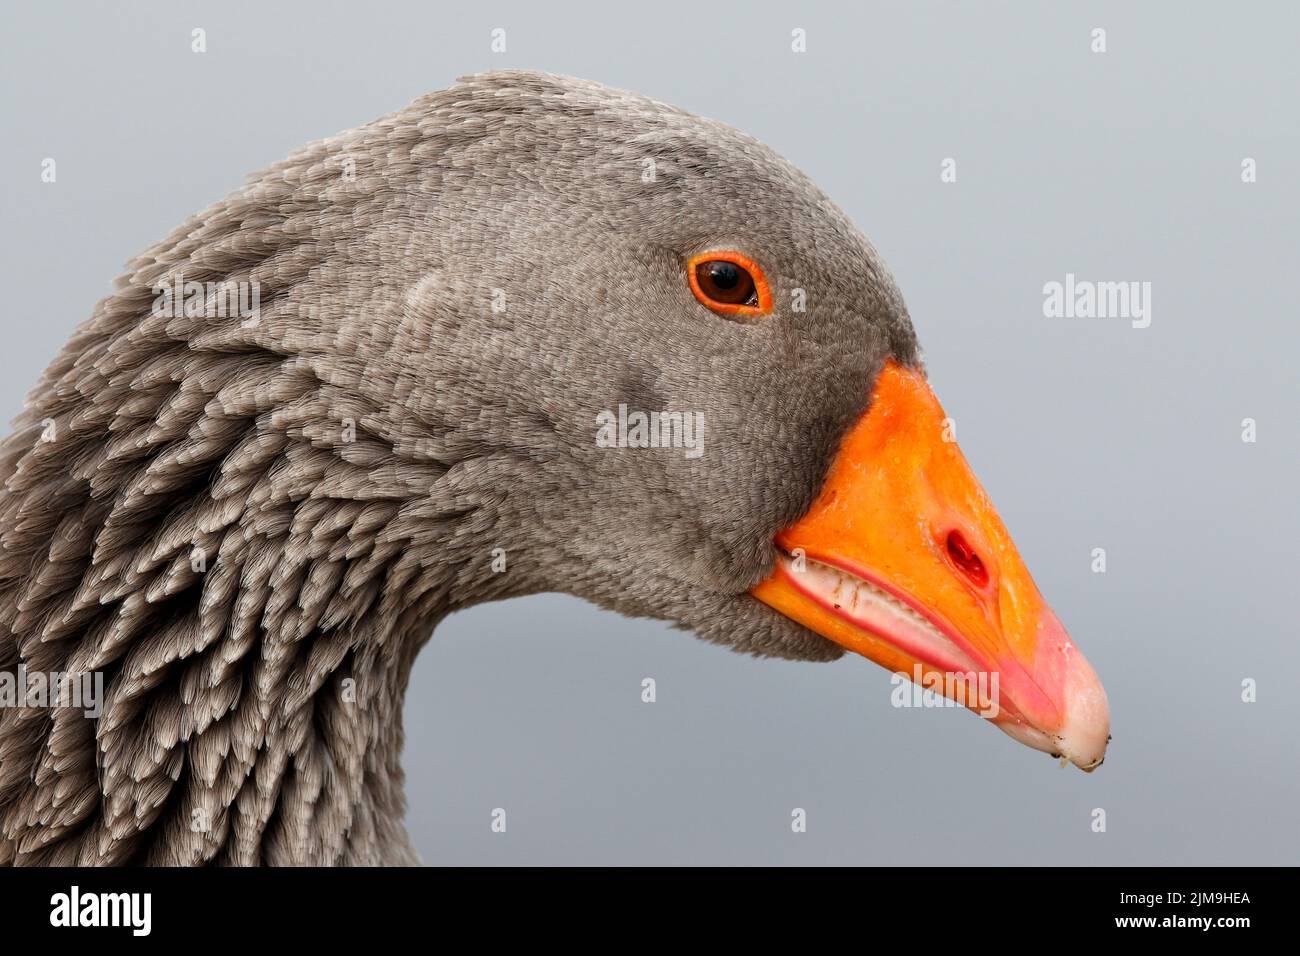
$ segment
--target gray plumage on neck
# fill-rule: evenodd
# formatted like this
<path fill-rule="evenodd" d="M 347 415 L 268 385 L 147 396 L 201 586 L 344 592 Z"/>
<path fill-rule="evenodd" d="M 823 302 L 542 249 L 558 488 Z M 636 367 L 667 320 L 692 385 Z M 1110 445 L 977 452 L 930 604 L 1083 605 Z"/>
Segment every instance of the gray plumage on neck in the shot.
<path fill-rule="evenodd" d="M 106 694 L 98 720 L 66 707 L 0 709 L 0 863 L 335 864 L 415 862 L 402 825 L 401 705 L 413 658 L 441 616 L 472 603 L 547 590 L 566 591 L 628 614 L 666 619 L 745 652 L 824 661 L 840 650 L 746 595 L 772 569 L 772 536 L 811 504 L 843 429 L 860 414 L 884 358 L 917 362 L 915 340 L 899 295 L 866 241 L 808 180 L 765 147 L 732 129 L 626 92 L 543 74 L 511 72 L 472 77 L 368 125 L 309 146 L 259 175 L 139 257 L 45 373 L 0 453 L 0 671 L 101 672 Z M 716 317 L 691 297 L 682 265 L 695 251 L 736 247 L 764 263 L 776 303 L 772 314 L 749 325 Z M 708 428 L 704 455 L 597 446 L 597 413 L 619 407 L 702 412 Z M 255 283 L 261 300 L 258 320 L 158 314 L 156 288 L 181 274 L 186 281 Z"/>

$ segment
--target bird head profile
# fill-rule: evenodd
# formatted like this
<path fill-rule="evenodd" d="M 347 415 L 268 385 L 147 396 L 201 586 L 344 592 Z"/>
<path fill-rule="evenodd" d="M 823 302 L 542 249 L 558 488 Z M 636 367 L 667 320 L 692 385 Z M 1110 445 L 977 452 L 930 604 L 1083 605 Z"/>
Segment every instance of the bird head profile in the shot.
<path fill-rule="evenodd" d="M 308 146 L 259 174 L 138 257 L 48 368 L 0 452 L 0 672 L 102 675 L 102 709 L 93 720 L 74 708 L 23 706 L 0 710 L 0 863 L 361 864 L 415 862 L 402 822 L 401 705 L 413 659 L 446 614 L 486 601 L 559 590 L 622 613 L 672 621 L 708 640 L 754 655 L 824 661 L 852 651 L 966 704 L 1017 740 L 1091 770 L 1102 762 L 1110 730 L 1103 687 L 1035 586 L 1004 525 L 960 451 L 926 375 L 903 297 L 865 237 L 808 178 L 761 143 L 723 124 L 595 83 L 519 70 L 472 76 L 369 124 Z"/>

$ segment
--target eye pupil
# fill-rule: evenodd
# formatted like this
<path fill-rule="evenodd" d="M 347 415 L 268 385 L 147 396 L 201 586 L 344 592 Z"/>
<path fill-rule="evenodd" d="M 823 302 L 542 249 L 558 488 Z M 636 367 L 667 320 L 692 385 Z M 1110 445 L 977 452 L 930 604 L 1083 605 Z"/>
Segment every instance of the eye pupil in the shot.
<path fill-rule="evenodd" d="M 757 306 L 758 299 L 755 281 L 750 272 L 742 266 L 727 260 L 718 259 L 701 262 L 696 266 L 695 274 L 700 293 L 711 303 L 724 306 Z"/>
<path fill-rule="evenodd" d="M 715 286 L 723 290 L 731 290 L 739 284 L 741 277 L 741 270 L 731 262 L 714 262 L 708 264 L 710 269 L 710 278 Z"/>

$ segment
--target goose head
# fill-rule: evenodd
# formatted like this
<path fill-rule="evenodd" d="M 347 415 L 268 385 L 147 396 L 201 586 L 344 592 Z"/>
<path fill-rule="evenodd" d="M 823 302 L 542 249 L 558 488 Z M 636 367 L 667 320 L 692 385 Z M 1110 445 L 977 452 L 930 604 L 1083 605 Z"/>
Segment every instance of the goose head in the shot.
<path fill-rule="evenodd" d="M 431 206 L 415 218 L 459 217 L 419 269 L 403 310 L 414 345 L 402 341 L 384 357 L 412 381 L 409 391 L 478 418 L 490 447 L 512 447 L 519 473 L 499 479 L 498 492 L 528 488 L 518 514 L 495 532 L 506 553 L 518 551 L 538 589 L 568 591 L 624 613 L 675 621 L 709 640 L 760 655 L 827 660 L 848 649 L 968 704 L 1018 740 L 1091 770 L 1102 761 L 1108 737 L 1107 706 L 1100 682 L 1041 596 L 1001 520 L 952 438 L 952 425 L 927 382 L 904 299 L 867 239 L 808 178 L 759 142 L 733 129 L 628 93 L 557 78 L 509 74 L 469 82 L 464 101 L 483 105 L 496 129 L 491 165 L 473 167 L 444 213 Z M 449 338 L 457 354 L 431 361 Z M 973 694 L 977 675 L 998 675 Z"/>
<path fill-rule="evenodd" d="M 1036 588 L 1004 526 L 959 450 L 925 374 L 904 300 L 869 242 L 809 179 L 759 142 L 726 126 L 624 91 L 542 73 L 504 72 L 469 78 L 377 121 L 295 152 L 140 256 L 46 372 L 0 454 L 0 669 L 104 674 L 103 713 L 92 723 L 58 712 L 0 712 L 0 862 L 386 862 L 410 858 L 400 820 L 401 699 L 413 656 L 445 614 L 480 602 L 545 591 L 567 592 L 623 613 L 672 621 L 708 640 L 756 655 L 827 661 L 849 650 L 960 700 L 1020 741 L 1092 770 L 1104 757 L 1109 722 L 1102 686 Z M 254 308 L 231 314 L 220 294 L 251 289 Z M 186 825 L 201 810 L 210 828 Z"/>

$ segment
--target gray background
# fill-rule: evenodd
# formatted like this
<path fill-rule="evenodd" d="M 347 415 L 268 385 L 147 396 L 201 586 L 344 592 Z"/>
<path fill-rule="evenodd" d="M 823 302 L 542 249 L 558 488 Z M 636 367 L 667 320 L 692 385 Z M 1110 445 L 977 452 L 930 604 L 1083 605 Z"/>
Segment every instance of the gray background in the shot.
<path fill-rule="evenodd" d="M 446 621 L 419 659 L 407 702 L 409 827 L 426 862 L 702 864 L 1295 863 L 1300 855 L 1296 601 L 1296 387 L 1300 171 L 1295 7 L 1254 5 L 1196 12 L 1184 4 L 853 4 L 850 10 L 790 3 L 589 5 L 560 12 L 534 4 L 476 4 L 473 12 L 424 3 L 138 3 L 115 5 L 6 3 L 0 15 L 0 192 L 3 196 L 0 416 L 16 414 L 26 389 L 132 255 L 290 149 L 381 115 L 468 72 L 524 65 L 601 80 L 724 120 L 757 136 L 806 170 L 874 240 L 906 294 L 938 393 L 958 422 L 959 437 L 1046 595 L 1103 678 L 1112 706 L 1114 742 L 1103 769 L 1088 777 L 1017 745 L 964 711 L 892 709 L 888 673 L 856 657 L 825 665 L 748 660 L 651 621 L 630 621 L 555 594 L 476 608 Z M 1042 315 L 1042 286 L 1072 270 L 1082 278 L 1153 282 L 1153 325 L 1137 331 L 1124 320 L 1047 320 Z M 1109 52 L 1091 54 L 1089 30 L 1107 28 Z M 957 158 L 958 183 L 939 183 L 942 158 Z M 491 28 L 507 29 L 508 53 L 489 52 Z M 808 30 L 808 53 L 790 53 L 791 28 Z M 57 158 L 58 184 L 40 183 L 40 161 Z M 190 53 L 190 29 L 207 29 L 208 53 Z M 1091 548 L 1107 548 L 1109 572 L 1090 572 Z M 492 808 L 507 808 L 508 833 L 489 831 Z M 1090 832 L 1091 808 L 1107 809 L 1108 833 Z M 1258 183 L 1239 181 L 1244 156 L 1258 160 Z M 1258 443 L 1240 441 L 1241 418 L 1258 420 Z M 658 703 L 639 701 L 644 676 L 658 680 Z M 1258 703 L 1239 701 L 1244 677 L 1259 681 Z M 791 833 L 790 810 L 807 809 L 808 833 Z"/>

